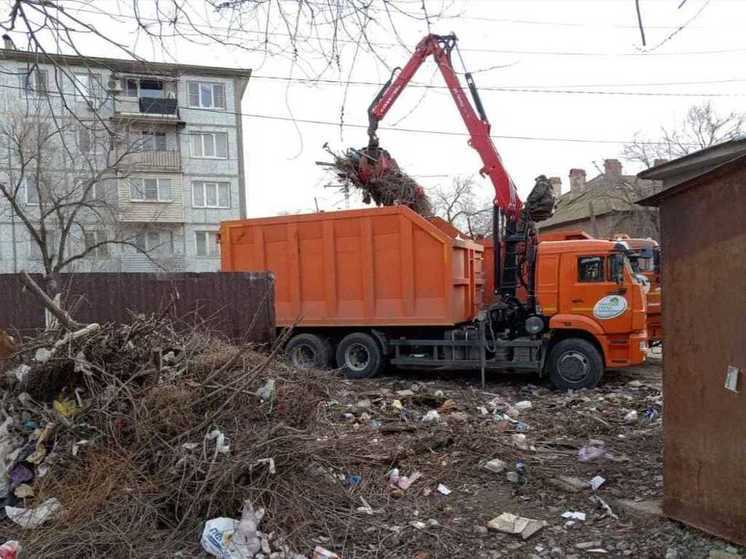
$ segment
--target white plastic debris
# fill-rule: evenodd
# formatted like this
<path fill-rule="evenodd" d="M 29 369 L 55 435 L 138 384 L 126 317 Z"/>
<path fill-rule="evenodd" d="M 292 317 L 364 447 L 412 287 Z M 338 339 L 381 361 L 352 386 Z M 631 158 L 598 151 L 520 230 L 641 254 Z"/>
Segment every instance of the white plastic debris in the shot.
<path fill-rule="evenodd" d="M 405 491 L 416 481 L 422 477 L 422 473 L 416 471 L 409 476 L 400 476 L 396 484 L 398 488 L 399 488 Z"/>
<path fill-rule="evenodd" d="M 441 494 L 446 496 L 451 494 L 452 491 L 446 486 L 443 484 L 439 484 L 437 487 L 437 491 Z"/>
<path fill-rule="evenodd" d="M 43 348 L 39 348 L 35 353 L 34 359 L 38 362 L 43 363 L 49 360 L 53 353 L 49 349 Z"/>
<path fill-rule="evenodd" d="M 504 471 L 507 466 L 505 462 L 499 459 L 493 459 L 484 464 L 484 468 L 494 473 L 500 473 Z"/>
<path fill-rule="evenodd" d="M 256 395 L 263 401 L 270 401 L 274 400 L 275 394 L 275 384 L 276 384 L 274 379 L 268 379 L 266 383 L 256 391 Z"/>
<path fill-rule="evenodd" d="M 634 423 L 638 421 L 638 414 L 636 410 L 632 410 L 625 415 L 624 420 L 627 423 Z"/>
<path fill-rule="evenodd" d="M 317 545 L 313 552 L 312 559 L 340 559 L 339 555 L 326 549 L 322 547 Z"/>
<path fill-rule="evenodd" d="M 510 534 L 520 535 L 524 541 L 547 525 L 547 522 L 518 516 L 510 513 L 505 512 L 488 522 L 488 528 L 494 530 Z"/>
<path fill-rule="evenodd" d="M 25 508 L 6 506 L 5 511 L 8 518 L 16 524 L 25 529 L 33 529 L 37 528 L 49 520 L 53 519 L 62 509 L 62 505 L 58 499 L 52 497 L 42 503 L 34 508 Z"/>
<path fill-rule="evenodd" d="M 514 408 L 520 411 L 522 411 L 527 410 L 532 408 L 532 402 L 527 400 L 523 401 L 520 401 L 514 404 L 513 405 Z"/>
<path fill-rule="evenodd" d="M 227 442 L 225 435 L 219 430 L 216 429 L 209 432 L 206 436 L 206 440 L 216 440 L 216 447 L 215 452 L 222 454 L 228 454 L 230 451 L 230 446 Z"/>
<path fill-rule="evenodd" d="M 595 477 L 591 479 L 589 483 L 590 483 L 591 488 L 595 491 L 597 490 L 605 483 L 606 479 L 600 476 L 595 476 Z"/>
<path fill-rule="evenodd" d="M 21 364 L 7 372 L 6 375 L 10 377 L 10 376 L 14 376 L 18 382 L 23 382 L 31 369 L 29 365 L 25 364 Z"/>
<path fill-rule="evenodd" d="M 264 514 L 264 510 L 255 511 L 248 500 L 244 502 L 241 520 L 226 518 L 216 518 L 206 522 L 201 539 L 201 544 L 204 550 L 211 555 L 220 559 L 252 559 L 261 549 L 261 533 L 257 528 Z"/>
<path fill-rule="evenodd" d="M 525 434 L 519 433 L 511 435 L 511 439 L 515 447 L 521 450 L 529 450 L 529 446 L 527 438 Z"/>
<path fill-rule="evenodd" d="M 436 410 L 429 410 L 422 419 L 423 422 L 428 423 L 438 423 L 440 420 L 440 413 Z"/>
<path fill-rule="evenodd" d="M 591 462 L 603 458 L 606 454 L 605 443 L 602 441 L 591 439 L 588 444 L 579 449 L 578 454 L 578 460 L 581 462 Z"/>
<path fill-rule="evenodd" d="M 561 516 L 566 519 L 570 520 L 574 520 L 585 521 L 586 519 L 586 513 L 577 511 L 565 511 Z"/>

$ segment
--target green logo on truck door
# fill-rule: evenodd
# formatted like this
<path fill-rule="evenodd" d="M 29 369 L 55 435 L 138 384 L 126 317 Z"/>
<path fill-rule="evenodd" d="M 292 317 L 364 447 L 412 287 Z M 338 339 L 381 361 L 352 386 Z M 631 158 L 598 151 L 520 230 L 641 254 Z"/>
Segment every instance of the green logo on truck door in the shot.
<path fill-rule="evenodd" d="M 593 315 L 597 318 L 601 320 L 613 319 L 623 314 L 627 310 L 628 304 L 626 298 L 618 295 L 610 295 L 602 298 L 596 303 L 593 309 Z"/>

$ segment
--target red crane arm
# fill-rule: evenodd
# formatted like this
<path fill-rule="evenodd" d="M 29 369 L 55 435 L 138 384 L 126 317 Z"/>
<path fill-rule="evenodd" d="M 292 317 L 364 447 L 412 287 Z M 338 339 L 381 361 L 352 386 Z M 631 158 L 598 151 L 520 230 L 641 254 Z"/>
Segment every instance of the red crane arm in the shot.
<path fill-rule="evenodd" d="M 432 34 L 425 37 L 417 46 L 411 58 L 398 74 L 387 82 L 374 100 L 369 109 L 369 126 L 370 146 L 373 150 L 378 148 L 378 139 L 376 133 L 379 121 L 383 119 L 428 56 L 433 56 L 470 134 L 469 145 L 478 152 L 483 164 L 480 174 L 489 176 L 496 192 L 494 203 L 507 214 L 517 219 L 519 215 L 522 205 L 515 186 L 503 165 L 498 152 L 490 136 L 491 127 L 484 110 L 471 74 L 466 72 L 465 76 L 476 106 L 476 111 L 462 87 L 451 60 L 451 53 L 457 42 L 455 35 L 441 36 Z"/>

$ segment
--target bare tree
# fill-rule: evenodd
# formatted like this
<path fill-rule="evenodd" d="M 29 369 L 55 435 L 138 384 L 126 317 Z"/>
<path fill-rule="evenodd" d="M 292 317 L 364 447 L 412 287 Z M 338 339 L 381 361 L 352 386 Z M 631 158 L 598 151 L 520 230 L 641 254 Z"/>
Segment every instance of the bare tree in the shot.
<path fill-rule="evenodd" d="M 743 134 L 746 115 L 742 113 L 731 112 L 726 114 L 718 114 L 709 101 L 702 104 L 690 107 L 685 118 L 677 127 L 671 128 L 661 127 L 659 137 L 651 139 L 638 133 L 631 142 L 624 147 L 624 155 L 626 159 L 640 163 L 646 167 L 654 166 L 656 160 L 664 159 L 668 160 L 677 158 L 701 149 L 726 141 L 731 140 Z"/>
<path fill-rule="evenodd" d="M 140 139 L 132 141 L 126 134 L 115 136 L 92 121 L 84 121 L 53 115 L 42 102 L 24 102 L 5 114 L 0 126 L 0 151 L 6 176 L 0 179 L 0 211 L 8 212 L 26 234 L 31 259 L 36 260 L 45 277 L 44 287 L 53 297 L 60 291 L 59 272 L 71 269 L 77 263 L 110 258 L 110 250 L 115 244 L 148 253 L 139 241 L 140 229 L 125 226 L 119 221 L 118 182 L 127 179 L 127 158 L 139 148 Z"/>
<path fill-rule="evenodd" d="M 475 190 L 475 183 L 473 177 L 456 177 L 449 187 L 436 189 L 431 196 L 434 210 L 437 215 L 472 238 L 483 237 L 490 235 L 492 230 L 492 205 L 489 200 L 478 195 Z"/>

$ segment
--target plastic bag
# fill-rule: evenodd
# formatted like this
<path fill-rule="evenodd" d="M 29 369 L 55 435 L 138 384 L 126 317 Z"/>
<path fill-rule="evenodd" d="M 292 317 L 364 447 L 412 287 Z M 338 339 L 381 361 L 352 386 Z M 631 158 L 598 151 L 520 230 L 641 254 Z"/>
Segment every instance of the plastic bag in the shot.
<path fill-rule="evenodd" d="M 11 521 L 25 529 L 32 529 L 37 528 L 47 521 L 52 519 L 57 516 L 62 509 L 62 505 L 58 499 L 52 497 L 42 503 L 34 508 L 25 508 L 6 506 L 5 513 Z"/>
<path fill-rule="evenodd" d="M 16 559 L 18 553 L 22 550 L 21 546 L 19 542 L 14 540 L 10 540 L 1 545 L 0 546 L 0 559 Z"/>
<path fill-rule="evenodd" d="M 204 550 L 211 555 L 220 559 L 250 559 L 261 550 L 261 538 L 258 526 L 264 514 L 264 510 L 255 511 L 250 502 L 246 501 L 243 508 L 241 521 L 228 518 L 215 518 L 206 522 L 201 539 L 201 544 Z"/>

